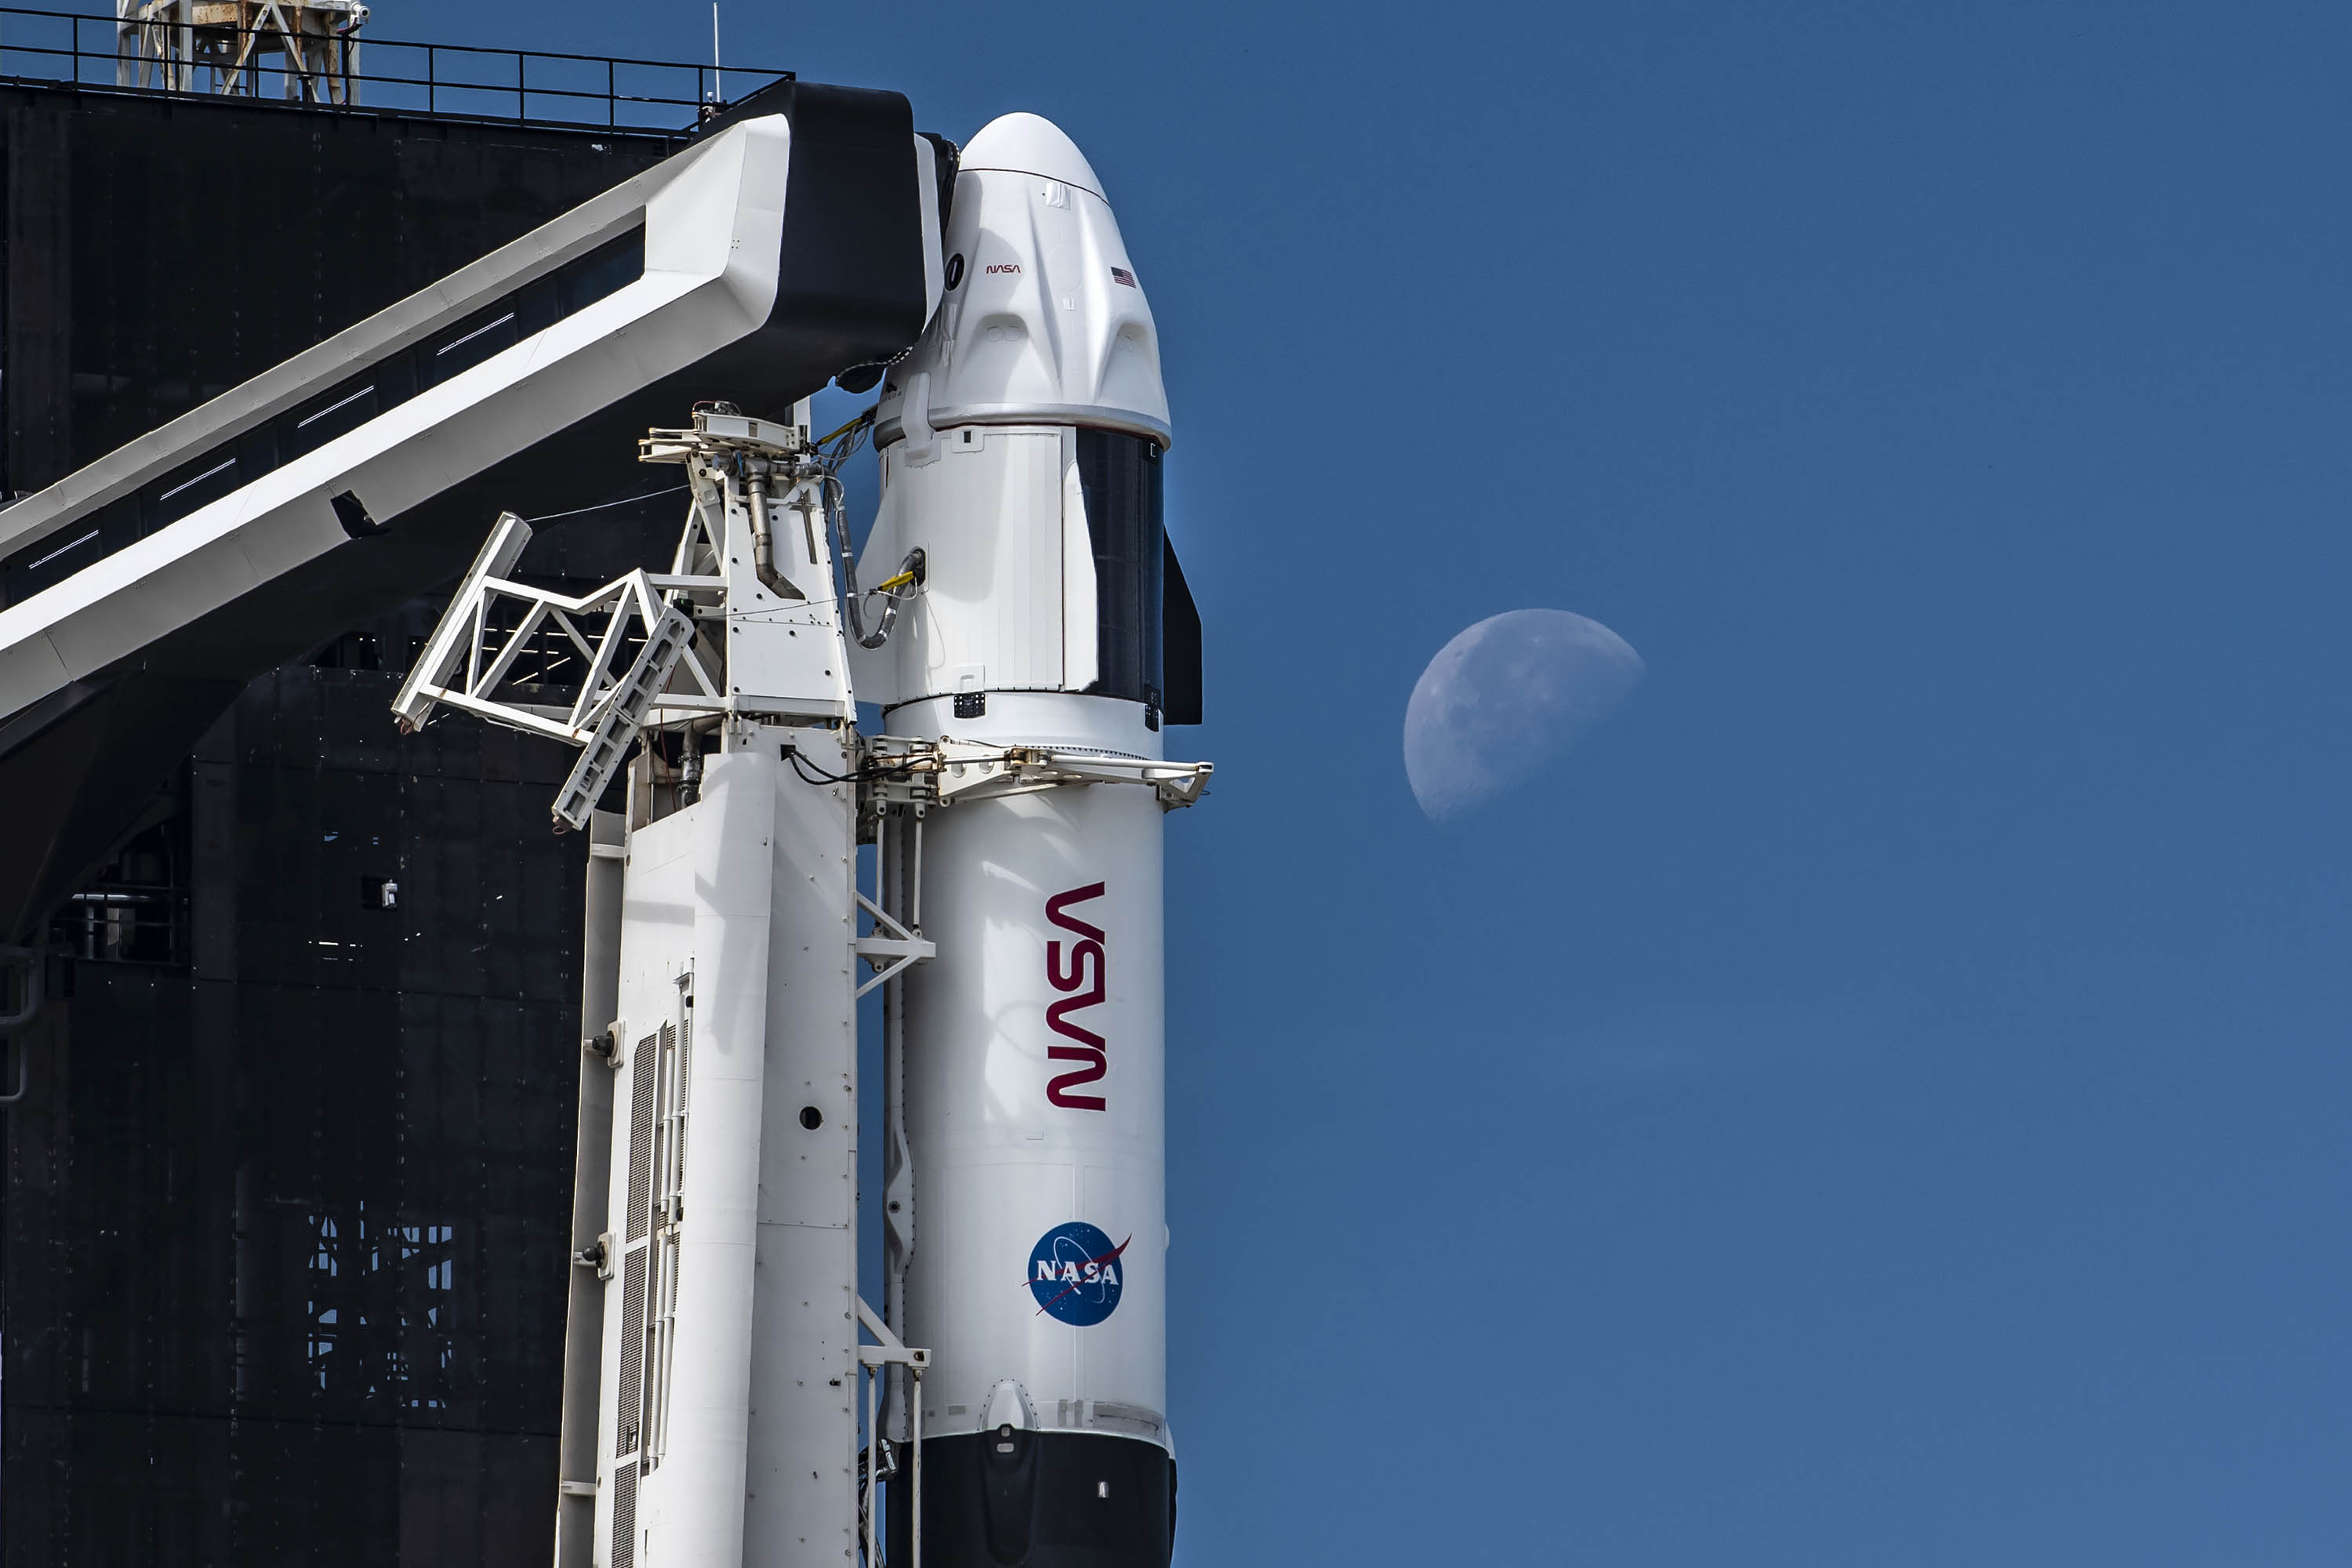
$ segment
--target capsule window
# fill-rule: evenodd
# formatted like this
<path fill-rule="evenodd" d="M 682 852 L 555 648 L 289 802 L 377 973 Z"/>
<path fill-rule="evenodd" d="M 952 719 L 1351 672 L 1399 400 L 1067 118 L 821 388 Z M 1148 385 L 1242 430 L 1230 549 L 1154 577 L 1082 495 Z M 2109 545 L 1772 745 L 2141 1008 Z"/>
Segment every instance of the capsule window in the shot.
<path fill-rule="evenodd" d="M 1163 473 L 1158 444 L 1145 437 L 1089 428 L 1078 431 L 1076 455 L 1097 582 L 1097 681 L 1088 690 L 1158 708 L 1163 680 L 1163 630 L 1165 543 Z"/>

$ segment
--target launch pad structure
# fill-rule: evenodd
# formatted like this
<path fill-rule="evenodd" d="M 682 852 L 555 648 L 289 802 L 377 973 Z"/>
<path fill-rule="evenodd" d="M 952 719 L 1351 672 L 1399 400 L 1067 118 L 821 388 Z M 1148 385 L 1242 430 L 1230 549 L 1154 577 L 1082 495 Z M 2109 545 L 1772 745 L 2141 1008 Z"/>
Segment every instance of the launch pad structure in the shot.
<path fill-rule="evenodd" d="M 8 1413 L 9 1543 L 158 1561 L 270 1561 L 338 1538 L 314 1508 L 297 1534 L 256 1521 L 232 1456 L 216 1517 L 145 1509 L 133 1541 L 69 1477 L 133 1498 L 142 1479 L 76 1447 L 94 1423 L 121 1455 L 163 1418 L 301 1444 L 301 1405 L 383 1410 L 402 1454 L 397 1521 L 353 1519 L 339 1536 L 362 1561 L 460 1561 L 406 1477 L 410 1429 L 447 1433 L 496 1364 L 466 1329 L 460 1264 L 556 1287 L 562 1354 L 527 1353 L 550 1424 L 537 1510 L 559 1566 L 844 1563 L 1164 1568 L 1173 1543 L 1175 1474 L 1166 1384 L 1161 816 L 1201 798 L 1210 767 L 1165 756 L 1166 726 L 1199 721 L 1199 622 L 1162 519 L 1168 424 L 1156 326 L 1095 170 L 1055 126 L 1014 113 L 961 146 L 916 131 L 903 98 L 783 79 L 702 122 L 672 152 L 382 308 L 203 395 L 0 510 L 0 809 L 37 835 L 0 852 L 1 930 L 26 975 L 10 1030 L 23 1081 L 10 1121 L 6 1344 L 72 1344 L 79 1297 L 18 1247 L 34 1158 L 52 1195 L 81 1203 L 80 1130 L 144 1069 L 91 1055 L 95 964 L 156 960 L 98 882 L 152 838 L 163 860 L 231 855 L 253 815 L 181 810 L 220 774 L 217 714 L 276 664 L 382 669 L 375 745 L 446 751 L 475 719 L 524 736 L 563 876 L 515 894 L 522 915 L 572 900 L 576 936 L 535 959 L 576 980 L 567 1069 L 551 1075 L 543 1017 L 512 1099 L 541 1130 L 566 1105 L 569 1205 L 517 1211 L 504 1244 L 446 1200 L 427 1213 L 314 1131 L 409 1123 L 408 1100 L 314 1106 L 308 1159 L 286 1162 L 283 1121 L 247 1097 L 250 1052 L 338 1071 L 339 1036 L 243 1018 L 245 903 L 272 901 L 314 966 L 368 965 L 401 1003 L 388 1057 L 409 1081 L 410 952 L 452 909 L 433 833 L 404 832 L 397 864 L 357 879 L 368 929 L 241 868 L 226 927 L 176 908 L 159 968 L 188 953 L 190 1001 L 242 1022 L 165 1072 L 237 1129 L 226 1168 L 164 1130 L 165 1211 L 235 1241 L 138 1292 L 166 1313 L 188 1302 L 202 1372 L 163 1400 L 124 1384 L 81 1331 L 81 1400 L 62 1359 Z M 860 1300 L 858 1002 L 881 990 L 882 1300 Z M 878 450 L 881 510 L 856 549 L 840 466 L 866 440 Z M 829 381 L 877 402 L 832 437 L 812 437 L 809 397 Z M 271 1311 L 307 1295 L 307 1361 L 276 1340 Z M 607 528 L 596 551 L 546 552 L 581 516 Z M 304 89 L 289 108 L 335 121 L 358 110 Z M 105 1256 L 89 1236 L 48 1257 Z M 32 116 L 10 111 L 12 161 Z"/>

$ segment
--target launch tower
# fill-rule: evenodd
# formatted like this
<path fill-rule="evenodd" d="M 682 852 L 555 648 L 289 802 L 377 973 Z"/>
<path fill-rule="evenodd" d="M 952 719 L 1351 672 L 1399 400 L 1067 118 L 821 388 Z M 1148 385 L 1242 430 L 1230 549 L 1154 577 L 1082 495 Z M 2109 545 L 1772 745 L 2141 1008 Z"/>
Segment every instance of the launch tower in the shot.
<path fill-rule="evenodd" d="M 39 759 L 151 758 L 203 728 L 205 693 L 471 565 L 409 656 L 392 710 L 411 731 L 454 710 L 574 749 L 548 807 L 587 856 L 562 1436 L 551 1497 L 558 1564 L 820 1563 L 899 1562 L 1165 1568 L 1173 1537 L 1174 1465 L 1165 1370 L 1160 816 L 1201 797 L 1209 765 L 1164 756 L 1165 727 L 1199 717 L 1198 623 L 1165 531 L 1160 469 L 1170 437 L 1155 322 L 1096 173 L 1062 133 L 1031 115 L 994 122 L 965 151 L 913 131 L 903 100 L 785 81 L 717 117 L 692 146 L 0 511 L 0 786 L 54 793 Z M 608 503 L 616 446 L 683 479 L 685 520 L 670 548 L 596 585 L 534 582 L 523 564 L 535 528 Z M 857 997 L 885 988 L 885 1300 L 857 1299 Z M 882 453 L 883 510 L 855 559 L 839 465 L 870 434 Z M 381 1213 L 346 1226 L 439 1277 L 441 1234 Z M 830 378 L 880 398 L 832 438 L 811 438 L 808 394 Z M 373 878 L 362 900 L 397 909 L 398 879 Z M 41 910 L 41 864 L 12 896 Z"/>

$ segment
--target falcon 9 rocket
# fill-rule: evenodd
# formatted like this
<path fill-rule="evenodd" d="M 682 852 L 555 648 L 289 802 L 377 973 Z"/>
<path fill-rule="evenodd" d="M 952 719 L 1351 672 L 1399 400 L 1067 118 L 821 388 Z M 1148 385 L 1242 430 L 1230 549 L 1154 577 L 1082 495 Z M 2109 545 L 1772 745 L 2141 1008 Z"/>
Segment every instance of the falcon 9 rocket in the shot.
<path fill-rule="evenodd" d="M 916 909 L 939 957 L 909 973 L 888 1026 L 887 1258 L 892 1326 L 933 1356 L 923 1380 L 923 1554 L 931 1565 L 1166 1565 L 1172 1540 L 1176 1470 L 1166 1400 L 1161 803 L 1147 789 L 1078 786 L 1005 795 L 896 821 L 884 854 L 902 909 Z M 883 499 L 864 555 L 873 582 L 919 549 L 927 577 L 887 645 L 852 658 L 858 696 L 884 705 L 886 732 L 1118 759 L 1160 759 L 1164 722 L 1195 717 L 1197 669 L 1168 666 L 1169 620 L 1177 622 L 1178 666 L 1197 656 L 1197 624 L 1164 536 L 1162 467 L 1171 435 L 1153 315 L 1098 177 L 1068 137 L 1038 116 L 1013 113 L 990 123 L 965 148 L 947 225 L 944 300 L 917 350 L 889 372 L 876 415 Z M 908 1531 L 908 1500 L 893 1504 L 893 1541 Z M 901 1436 L 908 1425 L 902 1383 L 890 1418 Z"/>

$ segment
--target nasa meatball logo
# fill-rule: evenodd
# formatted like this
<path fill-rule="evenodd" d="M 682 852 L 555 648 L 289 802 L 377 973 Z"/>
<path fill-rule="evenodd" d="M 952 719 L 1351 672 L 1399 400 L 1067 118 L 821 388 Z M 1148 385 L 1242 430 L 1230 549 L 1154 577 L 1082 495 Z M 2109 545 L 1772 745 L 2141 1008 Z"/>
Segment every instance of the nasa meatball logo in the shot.
<path fill-rule="evenodd" d="M 1030 1257 L 1026 1285 L 1037 1301 L 1039 1313 L 1075 1326 L 1087 1327 L 1101 1323 L 1117 1310 L 1122 1289 L 1120 1258 L 1130 1242 L 1113 1243 L 1104 1231 L 1086 1222 L 1069 1222 L 1048 1231 L 1035 1245 Z"/>

